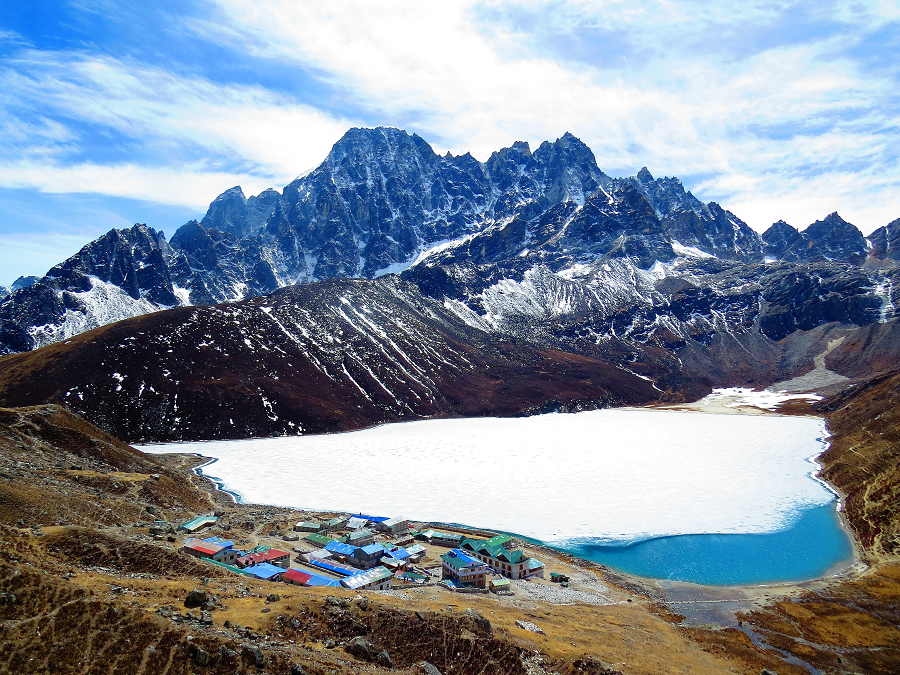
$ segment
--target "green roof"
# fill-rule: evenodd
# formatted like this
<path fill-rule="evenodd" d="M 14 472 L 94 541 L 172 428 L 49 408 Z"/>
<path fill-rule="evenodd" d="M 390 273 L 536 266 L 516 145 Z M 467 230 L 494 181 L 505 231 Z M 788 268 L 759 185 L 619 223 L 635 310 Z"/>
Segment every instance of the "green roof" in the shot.
<path fill-rule="evenodd" d="M 442 555 L 441 559 L 456 570 L 462 569 L 468 565 L 473 563 L 477 566 L 483 566 L 484 564 L 480 560 L 474 559 L 465 560 L 449 551 L 448 553 Z"/>
<path fill-rule="evenodd" d="M 335 540 L 331 538 L 321 534 L 315 533 L 311 533 L 305 537 L 304 536 L 304 540 L 324 547 Z"/>
<path fill-rule="evenodd" d="M 510 538 L 506 535 L 499 535 L 489 540 L 467 539 L 461 544 L 461 547 L 491 558 L 514 564 L 521 562 L 526 557 L 518 550 L 511 551 L 496 542 L 505 536 L 508 542 Z"/>
<path fill-rule="evenodd" d="M 494 579 L 490 582 L 492 586 L 510 586 L 510 580 L 506 578 L 501 578 L 499 579 Z"/>
<path fill-rule="evenodd" d="M 447 539 L 462 539 L 465 537 L 463 535 L 456 533 L 447 532 L 438 530 L 429 529 L 420 533 L 420 536 L 427 538 L 432 538 L 436 536 Z"/>
<path fill-rule="evenodd" d="M 441 555 L 441 559 L 445 562 L 450 566 L 457 570 L 464 568 L 471 561 L 467 561 L 455 556 L 450 555 L 450 553 Z"/>
<path fill-rule="evenodd" d="M 193 532 L 203 527 L 213 525 L 219 520 L 215 517 L 209 516 L 201 516 L 190 520 L 178 527 L 179 530 L 185 530 L 191 532 Z"/>
<path fill-rule="evenodd" d="M 212 558 L 206 558 L 205 561 L 226 569 L 235 573 L 240 574 L 244 574 L 243 570 L 235 566 L 211 559 Z"/>
<path fill-rule="evenodd" d="M 500 534 L 488 539 L 484 542 L 491 545 L 504 545 L 513 539 L 511 536 L 506 534 Z"/>

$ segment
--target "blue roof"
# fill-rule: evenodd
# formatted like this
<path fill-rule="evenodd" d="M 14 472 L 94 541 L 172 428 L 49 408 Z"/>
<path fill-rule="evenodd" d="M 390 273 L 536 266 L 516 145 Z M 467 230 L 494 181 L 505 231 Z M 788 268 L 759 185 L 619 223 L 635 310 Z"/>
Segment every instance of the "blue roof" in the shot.
<path fill-rule="evenodd" d="M 389 517 L 378 517 L 362 514 L 353 514 L 351 517 L 361 518 L 372 522 L 377 523 L 383 522 L 389 519 Z"/>
<path fill-rule="evenodd" d="M 217 536 L 213 536 L 205 539 L 203 541 L 216 544 L 221 546 L 224 548 L 234 548 L 234 542 L 230 540 L 226 540 Z"/>
<path fill-rule="evenodd" d="M 374 543 L 363 547 L 360 547 L 362 551 L 368 555 L 371 555 L 375 553 L 385 553 L 384 548 L 380 544 Z"/>
<path fill-rule="evenodd" d="M 357 547 L 352 546 L 347 544 L 334 541 L 329 543 L 325 546 L 325 550 L 347 556 L 353 555 L 353 554 Z"/>
<path fill-rule="evenodd" d="M 482 562 L 474 557 L 470 556 L 467 552 L 457 548 L 458 549 L 452 549 L 450 553 L 454 554 L 456 557 L 461 559 L 468 563 L 471 562 Z"/>
<path fill-rule="evenodd" d="M 312 566 L 318 567 L 343 576 L 350 576 L 355 574 L 359 571 L 347 565 L 331 562 L 330 561 L 316 558 L 308 558 L 308 564 Z"/>
<path fill-rule="evenodd" d="M 310 577 L 306 584 L 308 586 L 340 587 L 341 585 L 338 580 L 332 579 L 313 573 L 306 572 Z"/>
<path fill-rule="evenodd" d="M 405 560 L 409 558 L 411 554 L 405 549 L 401 547 L 399 547 L 394 550 L 389 552 L 389 555 L 394 558 L 400 560 Z"/>
<path fill-rule="evenodd" d="M 275 576 L 284 573 L 286 569 L 267 563 L 260 563 L 255 565 L 244 568 L 243 572 L 248 575 L 256 577 L 260 579 L 270 579 Z"/>

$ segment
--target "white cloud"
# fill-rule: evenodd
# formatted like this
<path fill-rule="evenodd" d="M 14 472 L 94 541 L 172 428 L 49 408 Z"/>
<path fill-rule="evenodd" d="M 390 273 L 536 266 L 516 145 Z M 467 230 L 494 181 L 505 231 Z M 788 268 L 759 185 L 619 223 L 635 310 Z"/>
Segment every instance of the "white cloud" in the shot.
<path fill-rule="evenodd" d="M 151 168 L 135 164 L 108 165 L 84 164 L 65 166 L 21 162 L 0 166 L 0 188 L 37 188 L 49 193 L 93 193 L 187 206 L 204 210 L 215 197 L 229 187 L 241 184 L 246 195 L 256 194 L 269 186 L 267 180 L 245 174 L 192 170 L 188 167 L 166 168 Z"/>
<path fill-rule="evenodd" d="M 298 92 L 292 97 L 258 86 L 220 84 L 106 56 L 24 51 L 0 73 L 0 153 L 0 185 L 33 187 L 52 192 L 86 191 L 202 207 L 225 188 L 240 183 L 248 194 L 283 184 L 320 161 L 349 126 L 387 124 L 418 132 L 440 151 L 471 152 L 480 159 L 518 139 L 537 144 L 571 130 L 592 148 L 601 167 L 614 175 L 632 174 L 644 164 L 656 175 L 678 175 L 703 199 L 715 198 L 760 230 L 779 217 L 802 226 L 836 209 L 866 231 L 900 215 L 898 115 L 893 74 L 867 72 L 847 53 L 865 34 L 898 17 L 894 3 L 825 2 L 802 9 L 812 21 L 845 25 L 848 29 L 766 46 L 731 38 L 777 31 L 786 7 L 767 0 L 711 3 L 699 0 L 604 0 L 456 2 L 428 3 L 400 0 L 387 4 L 356 0 L 329 3 L 286 0 L 216 0 L 219 11 L 207 20 L 177 27 L 289 68 L 294 65 L 332 85 L 340 107 L 360 111 L 345 118 L 316 109 Z M 548 45 L 577 41 L 586 27 L 624 39 L 624 47 L 595 38 L 594 51 L 630 50 L 639 57 L 617 67 L 572 58 Z M 80 124 L 109 134 L 113 157 L 102 160 L 85 147 Z"/>
<path fill-rule="evenodd" d="M 65 180 L 74 180 L 68 192 L 88 185 L 90 191 L 187 205 L 208 204 L 212 184 L 212 198 L 237 181 L 250 190 L 286 184 L 302 170 L 319 163 L 352 122 L 332 116 L 260 87 L 216 85 L 204 79 L 179 77 L 158 69 L 137 66 L 110 59 L 32 52 L 1 73 L 3 88 L 2 100 L 7 110 L 3 128 L 15 133 L 5 134 L 3 145 L 14 145 L 20 160 L 0 164 L 4 185 L 31 186 L 50 191 L 66 191 Z M 137 147 L 145 162 L 102 166 L 89 162 L 66 167 L 73 148 L 78 149 L 78 129 L 46 118 L 38 124 L 23 122 L 19 110 L 8 111 L 14 106 L 21 109 L 30 106 L 65 119 L 98 126 L 122 134 L 124 144 Z M 22 156 L 33 162 L 23 164 Z"/>
<path fill-rule="evenodd" d="M 523 8 L 547 11 L 541 3 L 445 3 L 395 2 L 389 6 L 366 2 L 300 3 L 283 0 L 218 0 L 229 19 L 228 31 L 241 35 L 254 53 L 319 69 L 335 83 L 351 91 L 379 123 L 410 126 L 437 145 L 458 152 L 469 150 L 482 160 L 492 151 L 519 139 L 536 143 L 572 131 L 592 147 L 601 167 L 616 173 L 632 173 L 645 163 L 657 174 L 716 176 L 700 188 L 701 195 L 724 195 L 726 204 L 760 230 L 769 225 L 767 209 L 752 208 L 744 215 L 736 206 L 771 200 L 748 187 L 779 184 L 780 204 L 796 204 L 797 220 L 810 222 L 837 207 L 819 208 L 835 193 L 812 194 L 823 183 L 794 177 L 834 174 L 834 165 L 869 160 L 899 178 L 886 128 L 896 114 L 893 79 L 862 72 L 854 61 L 842 56 L 856 37 L 824 35 L 791 45 L 760 48 L 745 55 L 705 52 L 698 44 L 713 31 L 764 27 L 778 18 L 781 10 L 770 3 L 572 2 L 553 5 L 553 13 L 537 17 L 632 31 L 628 38 L 649 50 L 647 62 L 632 69 L 604 69 L 562 60 L 535 48 L 537 28 L 511 24 L 479 25 L 475 10 L 485 8 L 513 12 Z M 822 9 L 834 20 L 852 21 L 868 30 L 884 21 L 875 8 L 851 13 L 843 2 Z M 864 207 L 876 189 L 861 176 L 845 193 L 846 208 L 870 218 L 874 210 Z M 887 185 L 877 195 L 886 209 L 900 215 L 900 196 Z M 859 222 L 868 231 L 883 222 Z"/>

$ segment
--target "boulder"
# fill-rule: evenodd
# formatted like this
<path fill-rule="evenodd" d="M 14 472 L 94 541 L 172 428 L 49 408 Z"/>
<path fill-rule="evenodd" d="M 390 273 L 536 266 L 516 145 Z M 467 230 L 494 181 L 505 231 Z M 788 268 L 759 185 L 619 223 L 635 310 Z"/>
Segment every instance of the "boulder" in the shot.
<path fill-rule="evenodd" d="M 349 641 L 345 647 L 346 652 L 360 659 L 371 661 L 377 653 L 373 644 L 368 640 L 362 637 L 355 637 Z"/>
<path fill-rule="evenodd" d="M 473 619 L 477 627 L 486 632 L 492 632 L 492 627 L 490 621 L 476 610 L 469 608 L 464 612 Z"/>
<path fill-rule="evenodd" d="M 387 650 L 381 650 L 377 655 L 375 659 L 376 662 L 383 667 L 390 669 L 394 668 L 392 660 Z"/>
<path fill-rule="evenodd" d="M 209 665 L 211 659 L 210 654 L 206 651 L 198 647 L 195 647 L 193 655 L 193 660 L 196 666 L 205 667 Z"/>
<path fill-rule="evenodd" d="M 259 668 L 263 667 L 265 663 L 265 656 L 257 645 L 250 643 L 241 644 L 242 653 L 244 660 L 254 664 Z"/>
<path fill-rule="evenodd" d="M 208 595 L 205 591 L 194 588 L 187 596 L 184 601 L 184 606 L 188 608 L 200 607 L 208 601 Z"/>

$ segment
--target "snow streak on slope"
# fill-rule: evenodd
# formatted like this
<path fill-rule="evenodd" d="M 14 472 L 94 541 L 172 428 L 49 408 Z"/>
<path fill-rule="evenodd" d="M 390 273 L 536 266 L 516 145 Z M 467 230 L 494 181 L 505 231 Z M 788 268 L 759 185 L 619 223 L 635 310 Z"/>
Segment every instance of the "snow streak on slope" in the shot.
<path fill-rule="evenodd" d="M 359 511 L 441 522 L 455 522 L 513 532 L 556 544 L 577 541 L 623 543 L 661 536 L 698 533 L 767 533 L 788 527 L 805 509 L 833 502 L 834 495 L 811 477 L 819 467 L 810 459 L 824 450 L 825 425 L 819 420 L 792 417 L 719 415 L 663 411 L 605 410 L 568 415 L 554 414 L 527 418 L 435 420 L 386 425 L 366 431 L 318 436 L 149 446 L 142 449 L 151 452 L 195 452 L 219 460 L 206 471 L 247 501 L 317 509 Z M 373 490 L 371 480 L 347 480 L 347 467 L 353 467 L 353 476 L 375 479 L 390 465 L 392 483 L 409 487 L 400 491 Z"/>

